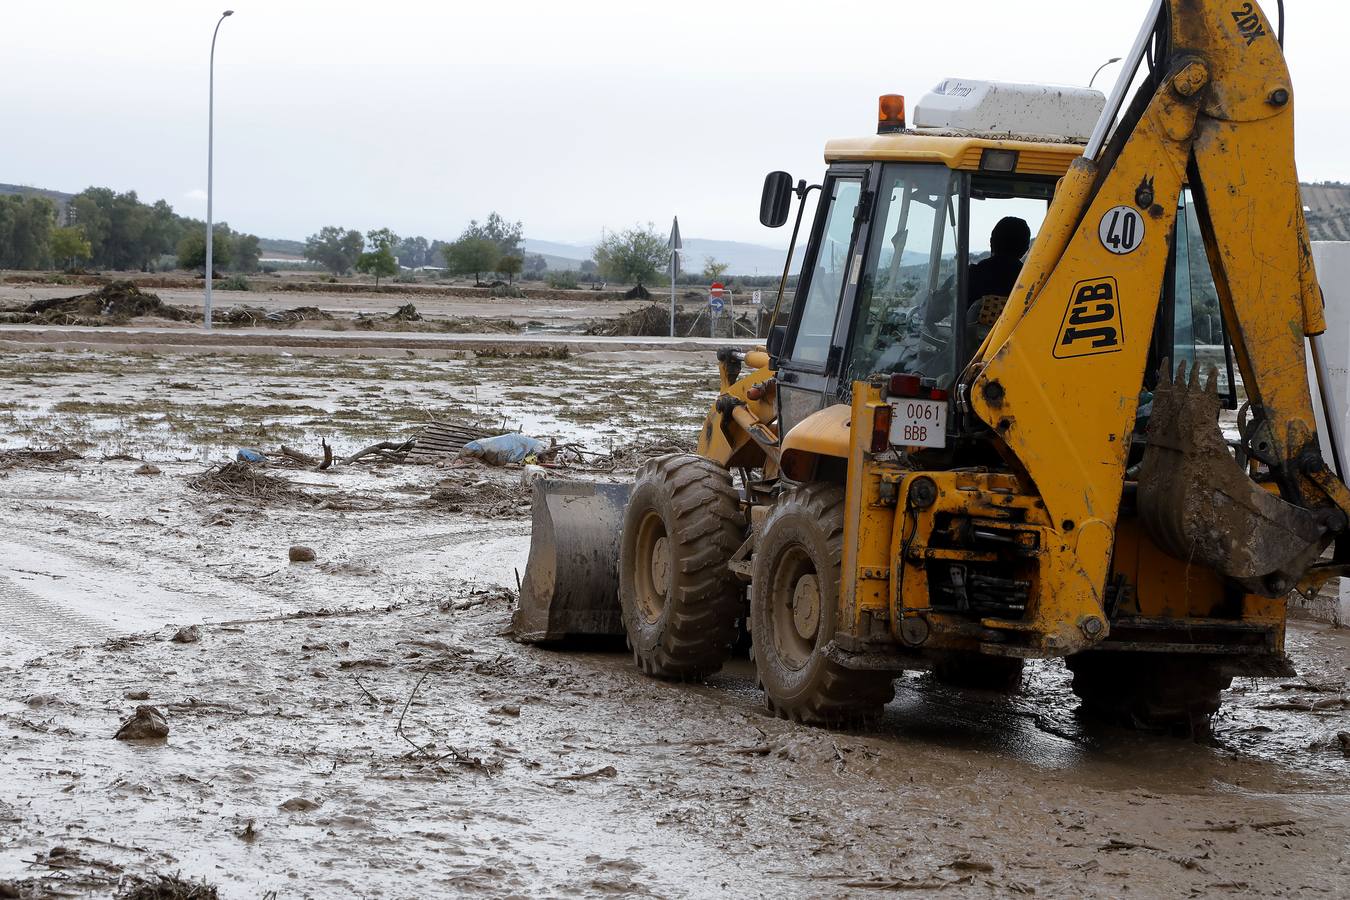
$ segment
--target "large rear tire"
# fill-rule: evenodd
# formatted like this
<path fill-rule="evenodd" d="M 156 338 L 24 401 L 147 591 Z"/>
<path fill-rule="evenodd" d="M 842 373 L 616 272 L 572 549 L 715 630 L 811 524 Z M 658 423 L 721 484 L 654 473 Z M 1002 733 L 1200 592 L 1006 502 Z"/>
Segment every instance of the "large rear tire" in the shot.
<path fill-rule="evenodd" d="M 1124 652 L 1089 652 L 1067 657 L 1065 662 L 1073 675 L 1072 690 L 1083 702 L 1084 712 L 1126 727 L 1188 735 L 1208 734 L 1211 719 L 1221 706 L 1221 693 L 1231 685 L 1232 677 L 1223 674 L 1219 662 L 1204 657 Z"/>
<path fill-rule="evenodd" d="M 808 724 L 825 725 L 851 724 L 877 718 L 894 695 L 894 673 L 849 670 L 830 658 L 825 650 L 835 635 L 838 610 L 844 523 L 844 492 L 841 486 L 821 483 L 792 488 L 780 495 L 767 517 L 755 546 L 751 598 L 753 654 L 768 709 L 781 717 Z"/>
<path fill-rule="evenodd" d="M 629 646 L 640 669 L 651 676 L 675 679 L 699 679 L 717 671 L 730 655 L 738 636 L 737 620 L 743 613 L 743 589 L 726 564 L 745 538 L 744 516 L 728 471 L 706 458 L 685 453 L 651 458 L 640 467 L 624 516 L 619 563 L 620 599 Z"/>

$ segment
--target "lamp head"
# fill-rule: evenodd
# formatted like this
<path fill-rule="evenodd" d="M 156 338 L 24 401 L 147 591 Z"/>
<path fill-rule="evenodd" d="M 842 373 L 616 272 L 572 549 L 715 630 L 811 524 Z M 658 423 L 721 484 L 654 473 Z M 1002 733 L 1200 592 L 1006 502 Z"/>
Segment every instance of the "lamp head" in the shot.
<path fill-rule="evenodd" d="M 222 18 L 232 16 L 235 12 L 232 10 L 225 10 L 223 13 Z"/>

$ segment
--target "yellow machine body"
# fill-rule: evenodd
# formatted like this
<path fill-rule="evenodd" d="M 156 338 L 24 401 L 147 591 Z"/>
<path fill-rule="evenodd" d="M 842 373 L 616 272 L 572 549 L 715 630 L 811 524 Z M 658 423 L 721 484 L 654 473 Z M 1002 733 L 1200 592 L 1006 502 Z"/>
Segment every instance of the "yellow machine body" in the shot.
<path fill-rule="evenodd" d="M 1007 466 L 1001 471 L 927 471 L 888 448 L 871 450 L 872 419 L 889 404 L 878 383 L 854 382 L 851 402 L 825 406 L 767 446 L 742 426 L 775 429 L 774 373 L 767 354 L 753 354 L 754 371 L 743 377 L 723 364 L 722 403 L 709 412 L 698 452 L 730 467 L 760 468 L 796 481 L 810 481 L 829 460 L 846 483 L 844 561 L 838 602 L 841 637 L 861 647 L 889 643 L 901 648 L 954 648 L 1008 656 L 1064 656 L 1105 643 L 1115 621 L 1139 650 L 1282 653 L 1285 600 L 1240 590 L 1211 567 L 1190 563 L 1162 549 L 1134 514 L 1120 514 L 1126 462 L 1179 197 L 1191 171 L 1202 178 L 1211 223 L 1206 245 L 1244 384 L 1277 427 L 1275 455 L 1292 459 L 1315 444 L 1316 430 L 1304 360 L 1304 338 L 1325 329 L 1294 172 L 1291 86 L 1280 49 L 1273 40 L 1248 45 L 1225 4 L 1196 0 L 1174 15 L 1174 39 L 1185 55 L 1140 113 L 1137 126 L 1104 154 L 1110 165 L 1085 158 L 1080 145 L 989 138 L 898 134 L 829 142 L 826 161 L 934 162 L 956 170 L 978 170 L 985 149 L 1017 151 L 1016 174 L 1059 175 L 1060 185 L 1010 300 L 975 356 L 967 386 L 970 412 L 996 434 Z M 945 559 L 995 565 L 1029 586 L 1026 614 L 1017 621 L 956 617 L 931 609 L 927 563 Z M 1128 256 L 1112 255 L 1098 238 L 1098 222 L 1119 205 L 1139 208 L 1148 223 L 1145 241 Z M 1009 537 L 1004 554 L 955 547 L 943 533 L 954 519 Z M 1298 475 L 1310 506 L 1350 513 L 1340 479 Z M 1065 338 L 1086 302 L 1085 321 L 1109 323 L 1116 337 L 1105 349 Z M 1186 647 L 1175 636 L 1208 628 L 1215 638 Z M 925 481 L 923 509 L 909 499 L 918 480 Z"/>
<path fill-rule="evenodd" d="M 892 694 L 890 676 L 907 667 L 964 665 L 970 674 L 1018 673 L 1023 659 L 1066 657 L 1080 697 L 1142 721 L 1188 722 L 1211 715 L 1232 675 L 1286 675 L 1284 596 L 1350 570 L 1350 492 L 1319 448 L 1305 342 L 1325 328 L 1293 156 L 1293 88 L 1275 32 L 1259 7 L 1208 0 L 1163 0 L 1164 15 L 1145 26 L 1132 53 L 1138 65 L 1151 41 L 1157 62 L 1131 103 L 1110 111 L 1087 146 L 1006 135 L 894 133 L 828 143 L 823 185 L 797 184 L 798 206 L 818 186 L 822 197 L 805 258 L 813 266 L 836 208 L 845 224 L 829 237 L 834 312 L 812 320 L 812 356 L 793 356 L 816 278 L 785 328 L 771 328 L 765 349 L 719 351 L 719 395 L 699 433 L 697 457 L 661 457 L 640 469 L 630 497 L 590 500 L 621 533 L 604 550 L 608 580 L 594 588 L 592 556 L 540 542 L 536 596 L 522 598 L 517 631 L 552 639 L 621 622 L 636 660 L 648 674 L 684 679 L 713 673 L 732 652 L 738 622 L 750 622 L 756 664 L 770 709 L 803 721 L 829 723 L 879 711 Z M 1234 447 L 1220 433 L 1217 379 L 1165 358 L 1178 344 L 1158 310 L 1177 303 L 1172 277 L 1184 191 L 1189 191 L 1221 315 L 1225 358 L 1249 400 Z M 943 256 L 944 228 L 979 190 L 985 198 L 1035 199 L 1050 204 L 1009 296 L 967 294 L 970 218 L 963 210 L 955 257 Z M 917 389 L 949 417 L 942 442 L 899 445 L 890 425 Z M 933 209 L 926 291 L 903 286 L 911 202 Z M 787 221 L 791 176 L 774 172 L 767 181 L 760 220 L 775 227 Z M 934 378 L 904 342 L 916 334 L 950 353 L 952 371 Z M 575 488 L 558 482 L 558 503 L 536 502 L 536 534 L 571 533 L 537 517 L 576 508 Z M 944 345 L 930 305 L 948 273 L 948 328 Z M 947 178 L 941 193 L 899 178 L 918 170 Z M 572 626 L 545 614 L 560 595 L 573 605 Z M 877 209 L 900 209 L 892 235 L 888 218 L 874 236 L 870 216 Z M 1128 241 L 1116 241 L 1116 221 L 1137 224 Z M 575 559 L 586 569 L 573 578 L 561 571 Z M 877 186 L 895 183 L 885 208 Z M 848 181 L 848 199 L 828 193 Z"/>

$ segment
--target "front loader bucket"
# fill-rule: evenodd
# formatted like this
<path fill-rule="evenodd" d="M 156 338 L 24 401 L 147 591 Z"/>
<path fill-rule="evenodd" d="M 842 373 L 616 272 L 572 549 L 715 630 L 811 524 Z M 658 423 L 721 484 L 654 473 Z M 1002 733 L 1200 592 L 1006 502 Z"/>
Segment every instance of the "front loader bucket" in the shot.
<path fill-rule="evenodd" d="M 1165 369 L 1159 380 L 1147 433 L 1147 443 L 1138 478 L 1139 516 L 1156 543 L 1174 557 L 1210 567 L 1235 580 L 1254 593 L 1277 597 L 1290 590 L 1327 545 L 1327 527 L 1317 511 L 1303 509 L 1262 488 L 1239 466 L 1218 427 L 1217 372 L 1212 368 L 1202 389 L 1195 366 L 1187 379 L 1185 362 L 1180 363 L 1175 381 Z"/>
<path fill-rule="evenodd" d="M 531 545 L 517 608 L 511 624 L 515 639 L 532 643 L 558 641 L 581 636 L 615 636 L 625 634 L 618 595 L 618 572 L 620 532 L 631 485 L 542 479 L 534 485 Z"/>

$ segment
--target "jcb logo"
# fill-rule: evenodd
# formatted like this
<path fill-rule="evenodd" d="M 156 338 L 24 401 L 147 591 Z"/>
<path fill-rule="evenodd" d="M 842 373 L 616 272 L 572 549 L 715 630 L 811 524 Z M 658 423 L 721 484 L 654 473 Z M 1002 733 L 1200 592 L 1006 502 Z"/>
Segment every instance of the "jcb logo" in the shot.
<path fill-rule="evenodd" d="M 1062 359 L 1117 351 L 1123 348 L 1124 337 L 1117 282 L 1112 276 L 1078 282 L 1074 287 L 1054 351 L 1054 357 Z"/>
<path fill-rule="evenodd" d="M 1232 12 L 1232 16 L 1240 33 L 1246 40 L 1247 46 L 1251 46 L 1257 39 L 1266 35 L 1262 21 L 1253 4 L 1249 2 L 1241 4 L 1241 8 Z"/>

